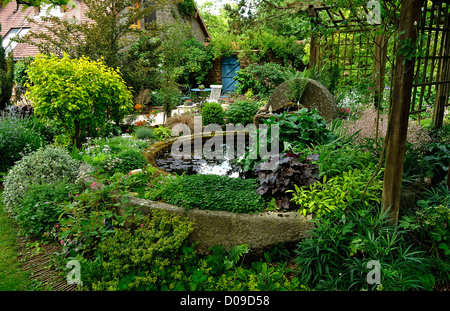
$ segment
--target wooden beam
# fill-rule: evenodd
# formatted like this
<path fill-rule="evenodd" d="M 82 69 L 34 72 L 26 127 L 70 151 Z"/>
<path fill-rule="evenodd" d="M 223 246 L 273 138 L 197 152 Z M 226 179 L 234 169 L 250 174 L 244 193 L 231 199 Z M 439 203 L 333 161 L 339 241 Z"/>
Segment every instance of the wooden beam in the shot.
<path fill-rule="evenodd" d="M 387 53 L 387 46 L 388 42 L 387 38 L 385 34 L 386 28 L 381 29 L 377 30 L 381 32 L 376 35 L 375 39 L 374 62 L 374 75 L 375 89 L 374 104 L 376 108 L 379 107 L 383 94 L 384 90 L 385 78 L 386 67 Z"/>
<path fill-rule="evenodd" d="M 383 187 L 382 201 L 384 210 L 389 209 L 390 220 L 392 224 L 396 224 L 398 219 L 402 179 L 406 141 L 411 100 L 412 86 L 414 74 L 414 59 L 406 59 L 401 53 L 397 53 L 394 81 L 393 98 L 392 104 L 390 108 L 388 126 L 385 142 L 386 150 L 385 169 Z M 419 24 L 421 9 L 423 4 L 423 0 L 401 0 L 401 6 L 399 28 L 399 44 L 409 41 L 416 42 L 417 38 L 417 32 L 415 22 Z"/>
<path fill-rule="evenodd" d="M 432 119 L 433 127 L 436 128 L 442 128 L 443 122 L 445 107 L 449 93 L 449 89 L 448 84 L 438 84 L 436 90 L 436 95 L 435 102 Z M 449 71 L 450 59 L 450 36 L 448 32 L 443 32 L 441 40 L 441 57 L 439 61 L 437 81 L 447 80 L 450 78 Z M 445 20 L 445 24 L 444 27 L 449 28 L 450 20 L 447 13 Z"/>
<path fill-rule="evenodd" d="M 450 163 L 449 161 L 449 166 L 447 178 L 447 184 L 450 189 Z"/>
<path fill-rule="evenodd" d="M 317 35 L 317 31 L 313 31 L 313 33 L 311 37 L 310 48 L 310 59 L 308 67 L 308 69 L 310 69 L 316 65 L 318 64 L 320 51 L 319 36 Z M 318 23 L 317 19 L 318 17 L 316 10 L 312 4 L 308 8 L 308 14 L 311 19 L 314 26 L 314 28 L 316 28 Z"/>

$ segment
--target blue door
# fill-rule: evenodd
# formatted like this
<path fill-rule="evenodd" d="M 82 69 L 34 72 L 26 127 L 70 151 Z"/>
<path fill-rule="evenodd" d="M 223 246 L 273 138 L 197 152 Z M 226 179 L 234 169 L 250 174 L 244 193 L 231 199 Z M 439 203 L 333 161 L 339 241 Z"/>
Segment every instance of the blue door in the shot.
<path fill-rule="evenodd" d="M 224 92 L 230 92 L 235 90 L 237 81 L 232 78 L 237 75 L 236 72 L 240 70 L 240 64 L 237 58 L 235 57 L 226 57 L 222 62 L 222 88 Z"/>

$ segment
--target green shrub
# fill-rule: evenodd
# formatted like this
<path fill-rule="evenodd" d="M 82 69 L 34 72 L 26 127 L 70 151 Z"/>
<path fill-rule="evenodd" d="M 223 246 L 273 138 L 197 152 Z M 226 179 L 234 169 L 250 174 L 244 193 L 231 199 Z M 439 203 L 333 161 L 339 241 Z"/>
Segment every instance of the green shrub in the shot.
<path fill-rule="evenodd" d="M 143 126 L 139 126 L 141 127 L 137 127 L 133 132 L 135 135 L 137 139 L 152 139 L 156 136 L 155 135 L 152 128 Z"/>
<path fill-rule="evenodd" d="M 251 213 L 263 211 L 264 201 L 256 192 L 258 185 L 258 181 L 254 179 L 243 179 L 214 175 L 204 175 L 198 174 L 196 175 L 189 175 L 175 178 L 171 180 L 167 180 L 162 186 L 154 186 L 158 188 L 151 198 L 165 200 L 169 203 L 181 206 L 187 209 L 196 208 L 212 210 L 223 210 L 240 213 Z"/>
<path fill-rule="evenodd" d="M 319 159 L 315 162 L 319 167 L 319 176 L 325 175 L 328 177 L 333 177 L 341 174 L 344 172 L 354 169 L 363 169 L 369 165 L 373 160 L 371 153 L 363 151 L 354 147 L 353 145 L 340 142 L 336 142 L 328 144 L 315 146 L 311 152 L 319 155 Z"/>
<path fill-rule="evenodd" d="M 433 285 L 433 279 L 430 275 L 431 269 L 429 261 L 424 252 L 415 250 L 408 240 L 408 231 L 390 225 L 388 214 L 381 211 L 380 206 L 356 207 L 345 210 L 340 210 L 314 220 L 315 226 L 307 237 L 298 244 L 296 261 L 301 271 L 300 276 L 300 281 L 318 290 L 396 290 L 431 289 Z M 380 283 L 368 284 L 368 273 L 374 269 L 367 264 L 373 260 L 380 264 Z"/>
<path fill-rule="evenodd" d="M 327 129 L 326 121 L 318 114 L 316 110 L 311 110 L 304 108 L 291 113 L 284 112 L 280 114 L 275 114 L 267 119 L 263 120 L 263 123 L 267 125 L 279 125 L 279 134 L 280 142 L 286 142 L 293 148 L 301 151 L 307 147 L 319 144 L 325 144 L 330 142 L 337 138 L 334 133 Z"/>
<path fill-rule="evenodd" d="M 24 105 L 17 105 L 13 106 L 10 110 L 10 117 L 17 119 L 21 119 L 21 123 L 26 127 L 44 138 L 45 141 L 49 143 L 53 143 L 55 136 L 61 132 L 54 126 L 53 127 L 54 121 L 47 122 L 38 117 L 34 113 L 34 107 L 30 104 L 26 104 Z"/>
<path fill-rule="evenodd" d="M 214 124 L 223 125 L 224 123 L 224 113 L 223 109 L 219 103 L 213 102 L 208 102 L 204 104 L 204 105 L 201 112 L 203 125 Z"/>
<path fill-rule="evenodd" d="M 9 171 L 4 180 L 4 188 L 3 199 L 6 209 L 14 213 L 20 202 L 26 195 L 30 187 L 35 184 L 51 183 L 54 184 L 64 180 L 69 183 L 74 182 L 78 175 L 80 163 L 72 158 L 68 152 L 64 149 L 48 145 L 24 157 L 15 164 Z"/>
<path fill-rule="evenodd" d="M 116 155 L 119 160 L 121 160 L 117 167 L 116 172 L 119 171 L 126 173 L 132 170 L 138 169 L 140 168 L 144 168 L 147 164 L 146 158 L 140 152 L 130 149 L 132 150 L 126 150 Z"/>
<path fill-rule="evenodd" d="M 33 60 L 32 56 L 27 58 L 23 59 L 22 59 L 18 61 L 17 62 L 14 69 L 15 71 L 14 75 L 14 79 L 18 86 L 23 88 L 28 81 L 28 78 L 27 71 L 30 64 Z"/>
<path fill-rule="evenodd" d="M 36 150 L 44 144 L 44 138 L 39 133 L 27 127 L 27 121 L 19 119 L 7 118 L 0 118 L 0 172 L 7 172 L 8 169 L 13 166 L 15 162 L 19 160 L 24 155 Z"/>
<path fill-rule="evenodd" d="M 256 114 L 262 105 L 257 102 L 249 100 L 241 100 L 233 103 L 225 112 L 225 116 L 228 123 L 237 124 L 241 124 L 245 125 L 253 123 L 253 119 Z"/>
<path fill-rule="evenodd" d="M 77 59 L 70 58 L 66 55 L 62 58 L 51 56 L 38 55 L 29 67 L 27 72 L 29 78 L 27 96 L 33 103 L 37 115 L 49 121 L 56 120 L 55 126 L 59 127 L 70 139 L 70 145 L 81 149 L 82 143 L 88 130 L 92 132 L 110 121 L 120 122 L 133 108 L 132 95 L 119 73 L 116 69 L 106 67 L 102 60 L 92 61 L 84 57 Z"/>
<path fill-rule="evenodd" d="M 343 210 L 359 202 L 367 206 L 373 203 L 381 203 L 382 182 L 379 174 L 370 184 L 363 198 L 362 195 L 367 183 L 370 179 L 375 169 L 373 164 L 372 164 L 363 169 L 354 169 L 331 178 L 328 181 L 325 175 L 322 182 L 316 182 L 308 186 L 299 187 L 295 184 L 295 191 L 287 190 L 293 193 L 292 201 L 296 203 L 303 214 L 314 213 L 319 216 L 338 210 Z"/>
<path fill-rule="evenodd" d="M 427 190 L 425 194 L 417 203 L 418 209 L 404 215 L 400 220 L 400 226 L 406 229 L 411 230 L 412 242 L 419 241 L 424 248 L 430 255 L 434 261 L 436 281 L 444 283 L 450 279 L 450 232 L 448 229 L 450 222 L 450 193 L 449 189 L 445 184 L 440 186 Z"/>
<path fill-rule="evenodd" d="M 156 129 L 155 127 L 154 133 L 156 137 L 159 141 L 161 141 L 171 137 L 171 129 L 167 127 L 165 127 L 161 125 L 159 125 Z"/>
<path fill-rule="evenodd" d="M 8 55 L 5 55 L 5 50 L 2 45 L 0 48 L 0 110 L 4 109 L 10 101 L 11 96 L 14 83 L 14 68 L 15 66 L 13 53 L 9 53 Z"/>
<path fill-rule="evenodd" d="M 88 276 L 94 290 L 184 290 L 189 278 L 188 269 L 194 268 L 191 262 L 195 258 L 193 248 L 188 245 L 188 237 L 193 229 L 192 223 L 185 218 L 163 211 L 155 210 L 150 217 L 148 216 L 143 219 L 138 219 L 130 224 L 130 229 L 119 229 L 110 237 L 101 242 L 98 246 L 98 251 L 103 257 L 100 276 L 95 280 Z"/>
<path fill-rule="evenodd" d="M 239 94 L 245 94 L 248 90 L 252 90 L 254 94 L 264 98 L 269 97 L 276 87 L 285 81 L 291 70 L 278 64 L 269 62 L 262 65 L 255 64 L 251 64 L 247 67 L 238 71 L 236 79 L 238 84 L 236 91 Z"/>
<path fill-rule="evenodd" d="M 58 219 L 62 212 L 61 204 L 71 200 L 71 194 L 75 195 L 79 189 L 76 185 L 63 182 L 54 183 L 32 184 L 26 194 L 20 202 L 18 208 L 16 208 L 16 214 L 15 218 L 17 222 L 25 232 L 26 234 L 41 238 L 47 233 L 51 231 L 58 222 Z"/>

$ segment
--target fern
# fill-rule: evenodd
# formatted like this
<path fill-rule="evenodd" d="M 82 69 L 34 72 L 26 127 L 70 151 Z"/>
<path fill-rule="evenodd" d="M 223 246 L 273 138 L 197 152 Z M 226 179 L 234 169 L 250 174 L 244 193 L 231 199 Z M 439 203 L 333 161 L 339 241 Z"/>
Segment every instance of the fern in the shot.
<path fill-rule="evenodd" d="M 249 252 L 249 248 L 247 244 L 241 244 L 243 245 L 232 246 L 227 252 L 224 245 L 213 245 L 210 249 L 211 253 L 206 260 L 211 268 L 212 269 L 212 273 L 216 273 L 218 275 L 225 273 L 225 271 L 231 269 L 237 265 L 239 261 L 245 254 Z"/>

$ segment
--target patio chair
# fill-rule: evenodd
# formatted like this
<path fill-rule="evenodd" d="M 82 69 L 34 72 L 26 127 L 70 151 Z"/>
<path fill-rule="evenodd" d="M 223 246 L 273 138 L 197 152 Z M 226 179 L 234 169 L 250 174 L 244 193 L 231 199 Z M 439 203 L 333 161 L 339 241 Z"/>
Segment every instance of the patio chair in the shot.
<path fill-rule="evenodd" d="M 205 101 L 209 102 L 218 102 L 221 94 L 222 85 L 212 85 L 210 86 L 211 90 L 210 97 Z"/>
<path fill-rule="evenodd" d="M 181 98 L 181 104 L 183 104 L 186 100 L 191 98 L 191 91 L 189 85 L 180 85 L 179 88 L 182 95 Z"/>

